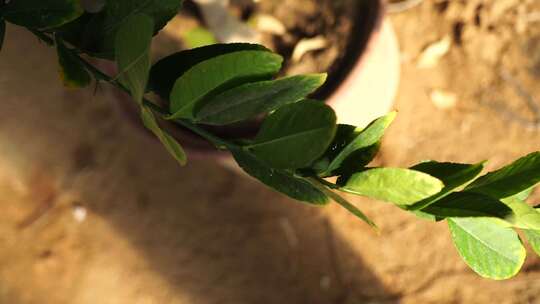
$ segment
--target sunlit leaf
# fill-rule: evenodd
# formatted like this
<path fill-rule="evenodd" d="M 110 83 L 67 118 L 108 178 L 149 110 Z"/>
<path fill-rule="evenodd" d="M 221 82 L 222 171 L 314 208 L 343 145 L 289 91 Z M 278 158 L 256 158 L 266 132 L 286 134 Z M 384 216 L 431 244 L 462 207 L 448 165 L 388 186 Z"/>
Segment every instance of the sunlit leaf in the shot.
<path fill-rule="evenodd" d="M 165 100 L 168 100 L 173 87 L 177 79 L 194 66 L 211 58 L 230 53 L 241 51 L 270 51 L 263 46 L 255 44 L 241 43 L 233 43 L 229 44 L 217 44 L 181 51 L 163 58 L 153 65 L 150 72 L 150 77 L 148 86 L 150 90 L 154 92 Z"/>
<path fill-rule="evenodd" d="M 540 230 L 540 213 L 534 208 L 519 198 L 526 197 L 531 190 L 527 189 L 526 190 L 513 196 L 508 197 L 500 200 L 513 210 L 513 214 L 506 219 L 516 227 L 525 229 Z"/>
<path fill-rule="evenodd" d="M 497 280 L 507 279 L 517 274 L 522 266 L 526 256 L 526 252 L 518 235 L 513 229 L 503 226 L 489 218 L 450 218 L 448 222 L 453 241 L 459 253 L 464 260 L 475 272 L 484 277 Z"/>
<path fill-rule="evenodd" d="M 282 57 L 278 55 L 265 51 L 240 51 L 211 58 L 194 66 L 183 74 L 175 83 L 171 92 L 170 99 L 170 111 L 172 114 L 170 119 L 176 119 L 180 118 L 193 119 L 193 111 L 196 105 L 202 98 L 211 94 L 217 94 L 234 87 L 245 83 L 260 80 L 269 79 L 281 69 Z"/>
<path fill-rule="evenodd" d="M 339 182 L 343 185 L 342 190 L 352 193 L 400 205 L 410 205 L 434 195 L 442 190 L 445 185 L 438 179 L 425 173 L 409 169 L 393 168 L 373 168 L 352 175 L 345 181 Z"/>
<path fill-rule="evenodd" d="M 540 256 L 540 230 L 523 230 L 524 234 L 525 234 L 526 238 L 533 249 L 536 253 L 536 254 Z"/>

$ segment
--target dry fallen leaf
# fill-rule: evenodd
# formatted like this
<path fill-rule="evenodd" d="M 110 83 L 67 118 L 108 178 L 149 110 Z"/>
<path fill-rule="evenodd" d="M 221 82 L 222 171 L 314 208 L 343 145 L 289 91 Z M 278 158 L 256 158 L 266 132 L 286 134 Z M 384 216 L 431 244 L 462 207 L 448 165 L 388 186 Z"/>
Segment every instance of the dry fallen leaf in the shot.
<path fill-rule="evenodd" d="M 266 14 L 260 14 L 255 16 L 253 20 L 253 25 L 254 23 L 255 28 L 261 32 L 264 32 L 276 35 L 284 35 L 287 30 L 284 24 L 278 19 L 273 16 Z"/>
<path fill-rule="evenodd" d="M 292 56 L 292 61 L 299 61 L 306 53 L 317 50 L 323 49 L 327 46 L 328 42 L 323 36 L 316 36 L 318 37 L 304 39 L 300 40 L 295 47 Z"/>
<path fill-rule="evenodd" d="M 442 39 L 427 46 L 420 55 L 417 62 L 417 68 L 431 68 L 437 65 L 441 58 L 448 53 L 451 45 L 451 39 L 448 35 Z"/>

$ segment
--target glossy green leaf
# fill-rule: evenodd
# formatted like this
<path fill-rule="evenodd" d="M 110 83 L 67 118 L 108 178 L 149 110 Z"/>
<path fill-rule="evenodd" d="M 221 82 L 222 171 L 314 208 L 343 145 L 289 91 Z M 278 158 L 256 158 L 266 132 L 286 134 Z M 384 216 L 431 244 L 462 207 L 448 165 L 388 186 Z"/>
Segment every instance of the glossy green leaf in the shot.
<path fill-rule="evenodd" d="M 341 164 L 338 169 L 334 170 L 330 175 L 334 175 L 349 176 L 357 172 L 363 171 L 366 167 L 377 155 L 379 151 L 381 146 L 381 142 L 378 142 L 372 145 L 355 151 L 348 156 Z"/>
<path fill-rule="evenodd" d="M 540 230 L 523 230 L 524 233 L 526 238 L 533 249 L 536 253 L 537 254 L 540 256 Z"/>
<path fill-rule="evenodd" d="M 365 222 L 369 225 L 375 228 L 377 228 L 376 224 L 363 212 L 357 207 L 353 204 L 348 201 L 341 196 L 336 194 L 332 192 L 332 195 L 329 195 L 331 198 L 348 211 L 355 216 Z"/>
<path fill-rule="evenodd" d="M 3 44 L 5 37 L 6 27 L 6 23 L 4 19 L 0 18 L 0 51 L 2 50 Z"/>
<path fill-rule="evenodd" d="M 149 129 L 160 141 L 164 145 L 167 150 L 178 162 L 182 166 L 186 164 L 187 160 L 186 154 L 180 144 L 171 136 L 167 133 L 161 129 L 157 122 L 155 117 L 151 110 L 145 106 L 141 106 L 141 118 L 145 127 Z"/>
<path fill-rule="evenodd" d="M 328 198 L 325 194 L 315 187 L 309 182 L 302 178 L 296 177 L 287 171 L 273 168 L 267 165 L 263 162 L 253 155 L 242 150 L 233 149 L 231 152 L 239 166 L 247 173 L 271 188 L 292 198 L 300 201 L 318 205 L 323 205 L 329 202 Z"/>
<path fill-rule="evenodd" d="M 483 277 L 498 280 L 507 279 L 517 274 L 522 266 L 526 256 L 526 252 L 516 232 L 512 229 L 503 226 L 489 218 L 450 218 L 448 222 L 453 241 L 459 253 L 466 263 L 477 273 Z"/>
<path fill-rule="evenodd" d="M 519 198 L 525 197 L 524 193 L 519 193 L 515 195 L 500 200 L 513 210 L 513 214 L 507 218 L 507 221 L 511 223 L 515 227 L 526 229 L 540 230 L 540 213 L 534 208 Z M 529 192 L 528 189 L 523 192 Z"/>
<path fill-rule="evenodd" d="M 229 90 L 204 101 L 199 110 L 195 109 L 195 122 L 213 125 L 225 125 L 255 117 L 255 116 L 273 111 L 284 105 L 296 102 L 304 98 L 322 85 L 326 79 L 326 74 L 311 74 L 294 76 L 272 81 L 264 81 L 245 84 Z"/>
<path fill-rule="evenodd" d="M 355 152 L 372 146 L 378 143 L 384 134 L 385 131 L 395 118 L 398 112 L 392 112 L 385 116 L 377 119 L 364 129 L 358 133 L 358 135 L 345 146 L 336 157 L 332 159 L 326 171 L 326 174 L 330 174 L 342 166 L 343 162 Z"/>
<path fill-rule="evenodd" d="M 142 14 L 134 14 L 125 19 L 118 31 L 115 43 L 116 55 L 119 71 L 119 78 L 123 84 L 127 86 L 136 102 L 141 103 L 145 90 L 149 75 L 150 65 L 150 48 L 154 26 L 153 21 L 150 17 Z"/>
<path fill-rule="evenodd" d="M 326 177 L 340 175 L 344 175 L 348 176 L 356 172 L 362 171 L 376 156 L 380 148 L 381 143 L 380 141 L 370 146 L 365 147 L 355 151 L 348 156 L 340 165 L 339 167 L 331 172 L 328 171 L 328 168 L 332 160 L 333 160 L 354 140 L 355 140 L 362 131 L 362 129 L 351 125 L 338 124 L 335 137 L 327 150 L 322 157 L 312 164 L 310 169 L 314 171 L 313 175 L 317 175 L 322 177 Z"/>
<path fill-rule="evenodd" d="M 511 196 L 515 194 L 523 191 L 539 183 L 540 181 L 540 152 L 535 152 L 519 159 L 511 164 L 493 172 L 491 172 L 479 178 L 467 187 L 467 190 L 479 193 L 483 193 L 499 199 Z"/>
<path fill-rule="evenodd" d="M 85 87 L 89 85 L 91 81 L 91 76 L 82 63 L 64 44 L 60 39 L 56 39 L 56 46 L 60 69 L 59 70 L 60 75 L 63 82 L 66 87 L 76 88 Z"/>
<path fill-rule="evenodd" d="M 433 215 L 439 218 L 456 217 L 495 217 L 503 219 L 512 214 L 512 210 L 506 205 L 500 201 L 483 194 L 463 192 L 457 192 L 449 195 L 421 210 L 422 212 Z"/>
<path fill-rule="evenodd" d="M 240 51 L 211 58 L 194 66 L 183 74 L 175 83 L 171 92 L 170 99 L 170 111 L 172 114 L 170 119 L 192 119 L 194 114 L 193 111 L 196 105 L 203 97 L 220 93 L 223 91 L 245 83 L 260 80 L 268 79 L 274 75 L 280 70 L 282 61 L 282 56 L 265 51 Z"/>
<path fill-rule="evenodd" d="M 41 29 L 57 27 L 69 22 L 81 16 L 84 12 L 79 0 L 12 0 L 0 8 L 0 14 L 5 20 L 18 25 L 35 29 Z"/>
<path fill-rule="evenodd" d="M 113 1 L 107 1 L 104 8 L 98 13 L 92 14 L 87 13 L 82 16 L 75 26 L 71 27 L 68 32 L 70 38 L 68 41 L 84 51 L 94 56 L 110 59 L 115 58 L 115 46 L 116 32 L 129 17 L 136 14 L 144 14 L 151 17 L 154 22 L 154 26 L 153 33 L 156 34 L 160 29 L 164 27 L 169 20 L 174 17 L 181 6 L 182 0 L 115 0 Z"/>
<path fill-rule="evenodd" d="M 342 190 L 355 194 L 393 203 L 399 205 L 410 205 L 436 194 L 442 190 L 445 185 L 438 179 L 425 173 L 409 169 L 393 168 L 374 168 L 351 175 L 347 180 L 343 182 Z"/>
<path fill-rule="evenodd" d="M 342 124 L 338 124 L 336 129 L 336 133 L 331 143 L 328 148 L 320 159 L 312 166 L 316 171 L 321 174 L 327 170 L 329 165 L 331 161 L 335 159 L 343 150 L 346 147 L 355 139 L 362 130 L 362 129 L 352 125 Z"/>
<path fill-rule="evenodd" d="M 410 168 L 414 170 L 426 173 L 439 179 L 444 183 L 445 187 L 438 193 L 433 196 L 420 201 L 408 207 L 409 210 L 419 210 L 436 202 L 442 198 L 463 186 L 464 186 L 474 180 L 482 171 L 484 167 L 484 162 L 472 165 L 468 164 L 448 163 L 441 163 L 433 161 L 427 161 L 429 162 L 424 162 Z"/>
<path fill-rule="evenodd" d="M 150 77 L 148 86 L 150 90 L 154 92 L 164 99 L 168 100 L 173 87 L 177 79 L 194 66 L 204 61 L 218 56 L 240 51 L 270 51 L 263 46 L 255 44 L 239 43 L 233 43 L 229 44 L 218 44 L 192 49 L 181 51 L 168 56 L 160 60 L 152 66 L 150 73 Z"/>
<path fill-rule="evenodd" d="M 305 167 L 309 165 L 323 154 L 332 140 L 334 136 L 336 128 L 336 116 L 333 110 L 328 106 L 321 102 L 310 100 L 306 100 L 281 107 L 265 119 L 258 134 L 251 145 L 244 147 L 251 151 L 258 157 L 273 167 L 285 169 L 295 169 Z"/>

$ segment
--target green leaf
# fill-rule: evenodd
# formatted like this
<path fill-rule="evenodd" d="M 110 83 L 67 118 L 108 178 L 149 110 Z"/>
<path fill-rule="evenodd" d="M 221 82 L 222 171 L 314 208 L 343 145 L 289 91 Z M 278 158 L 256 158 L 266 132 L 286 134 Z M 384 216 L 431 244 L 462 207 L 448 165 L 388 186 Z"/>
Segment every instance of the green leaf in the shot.
<path fill-rule="evenodd" d="M 186 154 L 181 146 L 175 139 L 160 128 L 158 124 L 154 115 L 150 109 L 145 106 L 141 106 L 141 118 L 145 127 L 152 131 L 155 135 L 165 147 L 170 154 L 177 160 L 180 165 L 184 166 L 187 162 L 187 158 Z"/>
<path fill-rule="evenodd" d="M 535 185 L 540 182 L 540 152 L 535 152 L 519 159 L 511 164 L 493 172 L 491 172 L 479 178 L 467 187 L 467 190 L 479 193 L 483 193 L 499 199 L 511 196 L 527 189 Z"/>
<path fill-rule="evenodd" d="M 199 111 L 196 107 L 195 121 L 199 123 L 214 125 L 224 125 L 248 119 L 260 114 L 268 113 L 284 105 L 296 102 L 304 98 L 323 84 L 326 78 L 326 74 L 313 74 L 309 75 L 304 75 L 294 76 L 272 81 L 265 81 L 245 84 L 224 92 L 205 101 L 201 105 Z"/>
<path fill-rule="evenodd" d="M 442 180 L 445 186 L 441 191 L 433 196 L 420 201 L 408 207 L 409 210 L 420 210 L 444 197 L 475 179 L 483 170 L 485 162 L 471 165 L 469 164 L 447 163 L 441 163 L 433 161 L 427 161 L 410 168 L 413 170 L 423 172 Z"/>
<path fill-rule="evenodd" d="M 383 136 L 386 129 L 392 122 L 395 118 L 398 112 L 392 112 L 380 118 L 379 118 L 374 121 L 363 130 L 359 132 L 357 136 L 346 145 L 335 158 L 332 159 L 326 171 L 323 175 L 328 175 L 340 168 L 346 159 L 352 156 L 354 152 L 376 145 Z M 335 149 L 337 148 L 333 147 L 331 148 Z"/>
<path fill-rule="evenodd" d="M 331 193 L 330 197 L 340 205 L 352 214 L 374 228 L 377 228 L 376 224 L 365 214 L 358 208 L 354 205 L 345 199 L 341 196 L 329 190 Z"/>
<path fill-rule="evenodd" d="M 348 176 L 356 172 L 362 171 L 375 157 L 380 149 L 381 141 L 378 142 L 370 146 L 362 148 L 353 152 L 340 164 L 339 168 L 331 172 L 327 171 L 331 161 L 335 159 L 343 150 L 346 147 L 362 132 L 362 129 L 352 125 L 338 124 L 335 137 L 329 147 L 320 159 L 319 159 L 307 170 L 308 174 L 326 177 L 340 175 Z M 313 172 L 309 173 L 310 168 Z"/>
<path fill-rule="evenodd" d="M 192 119 L 194 107 L 202 98 L 211 94 L 217 94 L 223 91 L 245 83 L 260 80 L 269 79 L 279 71 L 283 60 L 281 56 L 265 51 L 240 51 L 215 57 L 197 64 L 183 74 L 175 83 L 171 92 L 170 99 L 170 111 L 172 114 L 170 119 L 176 119 L 181 118 Z"/>
<path fill-rule="evenodd" d="M 230 44 L 217 44 L 178 52 L 168 56 L 160 60 L 152 66 L 150 73 L 150 77 L 148 86 L 150 90 L 154 92 L 165 100 L 168 100 L 173 87 L 177 79 L 194 66 L 211 58 L 230 53 L 241 51 L 270 51 L 263 46 L 255 44 L 239 43 L 232 43 Z"/>
<path fill-rule="evenodd" d="M 261 128 L 251 145 L 244 147 L 251 151 L 258 157 L 273 167 L 284 169 L 295 169 L 305 167 L 321 156 L 327 148 L 335 134 L 336 126 L 336 116 L 333 110 L 328 106 L 321 102 L 310 100 L 306 100 L 283 106 L 267 117 L 262 124 Z"/>
<path fill-rule="evenodd" d="M 342 190 L 355 194 L 393 203 L 399 205 L 411 205 L 419 201 L 427 198 L 437 193 L 443 189 L 444 184 L 438 179 L 425 173 L 409 169 L 393 168 L 374 168 L 351 175 L 345 182 L 339 182 L 343 184 Z"/>
<path fill-rule="evenodd" d="M 524 233 L 529 243 L 535 252 L 540 256 L 540 230 L 523 230 Z"/>
<path fill-rule="evenodd" d="M 3 44 L 5 37 L 6 27 L 6 23 L 4 19 L 0 18 L 0 51 L 2 50 Z"/>
<path fill-rule="evenodd" d="M 153 33 L 156 34 L 159 30 L 165 26 L 168 21 L 176 15 L 182 4 L 182 0 L 116 0 L 112 1 L 107 1 L 104 8 L 98 13 L 94 14 L 85 13 L 80 23 L 70 29 L 69 36 L 72 38 L 68 41 L 87 53 L 99 57 L 110 59 L 114 58 L 115 54 L 115 46 L 116 32 L 130 16 L 137 14 L 144 14 L 151 17 L 154 22 L 154 26 Z"/>
<path fill-rule="evenodd" d="M 195 48 L 210 45 L 217 43 L 217 40 L 213 33 L 206 29 L 202 27 L 197 27 L 185 33 L 183 38 L 188 48 Z"/>
<path fill-rule="evenodd" d="M 116 58 L 119 70 L 119 77 L 122 83 L 128 87 L 132 96 L 137 103 L 141 104 L 148 78 L 150 67 L 150 48 L 154 26 L 151 18 L 142 14 L 134 14 L 125 19 L 118 31 L 115 44 L 116 52 Z"/>
<path fill-rule="evenodd" d="M 540 230 L 540 214 L 537 210 L 519 198 L 524 197 L 524 193 L 518 193 L 516 195 L 502 199 L 501 201 L 511 208 L 513 212 L 512 216 L 507 217 L 507 221 L 514 225 L 516 227 L 526 229 Z M 528 192 L 528 189 L 524 191 L 524 192 Z"/>
<path fill-rule="evenodd" d="M 76 19 L 83 14 L 84 10 L 80 4 L 80 0 L 11 0 L 0 9 L 0 13 L 6 21 L 22 26 L 35 29 L 43 29 L 57 27 Z"/>
<path fill-rule="evenodd" d="M 421 212 L 433 215 L 439 218 L 456 217 L 491 217 L 504 218 L 512 214 L 512 210 L 506 205 L 500 201 L 483 194 L 463 192 L 457 192 L 449 195 L 421 210 Z"/>
<path fill-rule="evenodd" d="M 513 198 L 518 199 L 522 201 L 526 201 L 532 193 L 534 191 L 535 187 L 536 186 L 533 186 L 518 193 L 508 198 Z"/>
<path fill-rule="evenodd" d="M 81 62 L 64 44 L 60 39 L 56 39 L 56 46 L 60 69 L 59 70 L 61 78 L 63 82 L 66 87 L 76 88 L 85 87 L 89 85 L 91 81 L 91 77 L 87 70 Z"/>
<path fill-rule="evenodd" d="M 325 194 L 315 187 L 309 182 L 302 178 L 297 177 L 287 171 L 273 168 L 270 167 L 258 159 L 254 155 L 239 149 L 231 149 L 234 158 L 241 168 L 247 173 L 273 189 L 286 195 L 292 198 L 300 201 L 318 205 L 324 205 L 328 203 L 328 198 Z"/>
<path fill-rule="evenodd" d="M 477 273 L 483 277 L 498 280 L 507 279 L 517 274 L 522 266 L 526 256 L 526 252 L 517 234 L 513 229 L 505 227 L 490 219 L 486 218 L 450 218 L 448 222 L 453 241 L 459 253 L 466 263 Z"/>

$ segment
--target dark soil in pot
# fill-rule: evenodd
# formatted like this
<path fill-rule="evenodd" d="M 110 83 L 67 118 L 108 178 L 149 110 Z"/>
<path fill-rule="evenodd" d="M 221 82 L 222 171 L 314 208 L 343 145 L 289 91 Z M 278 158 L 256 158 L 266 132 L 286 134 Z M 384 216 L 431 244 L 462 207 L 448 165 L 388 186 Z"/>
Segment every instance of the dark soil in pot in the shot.
<path fill-rule="evenodd" d="M 359 60 L 366 49 L 372 35 L 378 28 L 382 15 L 383 8 L 380 0 L 359 1 L 355 0 L 285 0 L 281 1 L 263 0 L 256 2 L 249 0 L 231 0 L 231 13 L 241 19 L 249 23 L 259 16 L 271 16 L 285 27 L 285 33 L 278 34 L 260 31 L 261 42 L 284 57 L 282 75 L 289 75 L 305 73 L 318 73 L 327 72 L 329 75 L 327 83 L 312 97 L 324 100 L 332 94 Z M 199 9 L 192 1 L 186 1 L 184 8 L 154 40 L 153 51 L 154 61 L 180 50 L 188 48 L 183 37 L 192 29 L 204 26 Z M 220 154 L 211 145 L 193 134 L 175 125 L 164 126 L 180 140 L 186 148 L 207 154 Z M 252 136 L 257 132 L 258 121 L 252 121 L 229 126 L 209 129 L 219 135 L 229 138 L 244 138 Z M 324 40 L 325 47 L 303 52 L 301 58 L 293 58 L 299 43 L 312 39 Z M 123 109 L 134 114 L 131 104 L 126 104 Z"/>

